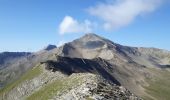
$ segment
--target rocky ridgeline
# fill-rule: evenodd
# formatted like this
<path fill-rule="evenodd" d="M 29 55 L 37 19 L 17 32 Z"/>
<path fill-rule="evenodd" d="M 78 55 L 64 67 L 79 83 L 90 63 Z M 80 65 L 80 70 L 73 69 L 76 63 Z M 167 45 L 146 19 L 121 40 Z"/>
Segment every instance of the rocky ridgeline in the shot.
<path fill-rule="evenodd" d="M 63 57 L 59 56 L 58 57 L 57 61 L 50 61 L 42 62 L 41 65 L 34 68 L 31 70 L 42 70 L 41 74 L 40 74 L 32 79 L 24 81 L 17 86 L 8 93 L 4 95 L 3 99 L 8 100 L 20 100 L 24 99 L 31 100 L 29 99 L 36 100 L 37 100 L 36 96 L 39 99 L 46 100 L 38 96 L 40 94 L 35 94 L 39 91 L 41 91 L 41 89 L 46 87 L 53 86 L 52 84 L 55 82 L 63 89 L 54 92 L 56 87 L 53 87 L 54 91 L 49 91 L 47 87 L 44 91 L 48 91 L 49 94 L 54 94 L 47 98 L 53 100 L 140 100 L 142 99 L 138 97 L 133 94 L 128 90 L 119 84 L 116 80 L 110 80 L 114 78 L 113 76 L 109 81 L 107 77 L 111 77 L 104 68 L 102 69 L 98 69 L 98 67 L 105 66 L 103 65 L 108 66 L 109 64 L 102 59 L 101 58 L 97 58 L 92 60 L 76 58 Z M 36 97 L 32 98 L 32 96 L 33 95 Z M 64 65 L 66 67 L 64 67 L 60 65 Z M 56 86 L 58 85 L 53 85 Z"/>
<path fill-rule="evenodd" d="M 65 92 L 66 93 L 60 94 L 60 95 L 53 98 L 53 99 L 58 100 L 142 100 L 142 99 L 138 97 L 133 94 L 128 90 L 122 86 L 119 86 L 115 84 L 109 82 L 101 77 L 97 75 L 89 77 L 85 79 L 84 83 L 70 90 Z"/>
<path fill-rule="evenodd" d="M 73 58 L 57 56 L 57 60 L 55 61 L 51 61 L 43 62 L 43 65 L 45 62 L 46 69 L 53 72 L 59 71 L 67 75 L 72 75 L 72 73 L 75 77 L 79 77 L 81 75 L 80 73 L 84 74 L 86 76 L 81 83 L 82 84 L 77 85 L 69 90 L 63 92 L 57 96 L 56 96 L 52 99 L 59 100 L 142 100 L 142 99 L 136 96 L 128 90 L 122 86 L 121 86 L 119 82 L 112 77 L 111 75 L 109 76 L 109 73 L 104 73 L 108 71 L 103 67 L 109 67 L 109 63 L 106 61 L 100 58 L 93 59 L 93 60 L 78 58 Z M 106 77 L 111 77 L 109 81 Z M 102 68 L 99 71 L 98 67 Z M 103 71 L 105 72 L 100 72 Z M 98 73 L 100 74 L 95 74 Z"/>

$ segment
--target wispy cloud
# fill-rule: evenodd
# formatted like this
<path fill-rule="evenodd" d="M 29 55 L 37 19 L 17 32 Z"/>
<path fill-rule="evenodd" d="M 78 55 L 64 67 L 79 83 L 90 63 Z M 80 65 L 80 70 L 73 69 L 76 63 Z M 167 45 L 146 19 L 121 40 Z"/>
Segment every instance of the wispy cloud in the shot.
<path fill-rule="evenodd" d="M 97 17 L 104 21 L 104 22 L 103 26 L 105 30 L 112 30 L 116 29 L 121 28 L 128 25 L 136 19 L 136 17 L 140 16 L 147 13 L 150 13 L 156 10 L 160 5 L 163 0 L 109 0 L 112 2 L 102 3 L 101 3 L 93 7 L 88 8 L 88 12 L 92 15 Z"/>
<path fill-rule="evenodd" d="M 83 21 L 84 22 L 79 22 L 75 19 L 70 16 L 65 16 L 62 22 L 60 23 L 59 28 L 59 34 L 64 35 L 62 34 L 73 33 L 83 33 L 92 32 L 92 28 L 93 26 L 91 21 L 87 20 Z"/>

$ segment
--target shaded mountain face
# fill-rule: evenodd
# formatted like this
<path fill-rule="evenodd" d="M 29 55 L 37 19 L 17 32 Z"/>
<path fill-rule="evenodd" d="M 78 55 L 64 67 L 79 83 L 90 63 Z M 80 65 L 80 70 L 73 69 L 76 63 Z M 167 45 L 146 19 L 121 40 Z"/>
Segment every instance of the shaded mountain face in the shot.
<path fill-rule="evenodd" d="M 120 83 L 114 78 L 115 77 L 111 75 L 108 70 L 114 69 L 113 68 L 114 66 L 110 64 L 106 61 L 103 59 L 99 58 L 91 59 L 93 60 L 79 58 L 75 58 L 63 57 L 57 56 L 57 60 L 55 61 L 50 60 L 52 61 L 41 62 L 43 63 L 41 64 L 45 63 L 46 65 L 45 69 L 46 68 L 48 70 L 52 70 L 54 72 L 59 71 L 67 75 L 70 75 L 74 73 L 89 73 L 98 74 L 100 75 L 107 80 L 108 80 L 118 85 L 120 85 Z"/>
<path fill-rule="evenodd" d="M 109 83 L 115 84 L 119 86 L 122 86 L 128 90 L 132 93 L 147 100 L 149 99 L 158 100 L 169 100 L 170 96 L 169 95 L 170 91 L 169 87 L 170 81 L 169 82 L 170 72 L 169 66 L 170 64 L 170 53 L 169 51 L 153 48 L 149 48 L 133 47 L 125 46 L 118 44 L 94 34 L 87 34 L 82 37 L 71 42 L 67 43 L 62 46 L 57 48 L 53 47 L 47 50 L 43 50 L 32 54 L 16 62 L 6 69 L 1 70 L 0 72 L 3 72 L 3 76 L 6 76 L 10 73 L 15 69 L 16 74 L 10 76 L 19 76 L 23 75 L 25 77 L 20 77 L 14 78 L 19 80 L 19 82 L 15 83 L 15 80 L 8 86 L 3 89 L 0 93 L 1 94 L 5 92 L 6 97 L 13 98 L 13 96 L 23 99 L 23 95 L 34 97 L 38 97 L 43 91 L 47 91 L 52 94 L 54 91 L 49 86 L 57 87 L 58 86 L 51 83 L 55 82 L 64 84 L 65 83 L 69 84 L 63 80 L 59 81 L 61 79 L 66 79 L 71 83 L 77 82 L 77 80 L 72 81 L 72 79 L 76 79 L 80 77 L 79 74 L 83 72 L 83 76 L 87 82 L 94 80 L 86 77 L 95 75 L 100 76 L 99 80 L 105 80 Z M 71 87 L 75 89 L 66 91 L 69 98 L 72 97 L 71 93 L 82 89 L 82 87 L 77 88 Z M 6 84 L 9 82 L 4 82 L 6 78 L 0 77 L 2 83 Z M 65 94 L 59 91 L 63 97 L 58 96 L 53 98 L 64 98 Z M 42 88 L 45 84 L 49 88 Z M 132 98 L 129 100 L 138 100 Z M 19 94 L 22 90 L 23 94 Z M 52 97 L 45 96 L 51 99 Z M 10 67 L 14 65 L 16 67 Z M 93 83 L 98 84 L 98 83 L 95 82 Z M 61 84 L 59 86 L 63 87 Z M 10 88 L 15 87 L 17 88 Z"/>

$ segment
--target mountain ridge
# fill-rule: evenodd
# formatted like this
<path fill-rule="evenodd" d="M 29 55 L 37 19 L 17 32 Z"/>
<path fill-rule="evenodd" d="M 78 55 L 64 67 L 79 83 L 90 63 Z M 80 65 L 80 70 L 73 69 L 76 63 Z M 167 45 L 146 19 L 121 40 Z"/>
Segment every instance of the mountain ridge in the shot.
<path fill-rule="evenodd" d="M 85 77 L 89 74 L 100 76 L 99 80 L 106 80 L 111 83 L 120 85 L 139 98 L 129 100 L 137 100 L 141 97 L 144 99 L 152 99 L 156 100 L 163 99 L 167 100 L 170 98 L 167 91 L 170 91 L 168 88 L 170 82 L 168 81 L 170 74 L 169 75 L 170 56 L 170 52 L 165 50 L 150 48 L 133 47 L 125 46 L 115 43 L 109 40 L 99 36 L 95 34 L 87 34 L 80 38 L 56 48 L 56 47 L 49 50 L 42 50 L 38 52 L 33 53 L 25 58 L 20 60 L 20 63 L 16 62 L 11 66 L 16 66 L 14 67 L 10 67 L 6 69 L 6 73 L 3 69 L 2 71 L 4 75 L 11 73 L 15 68 L 19 71 L 20 75 L 25 75 L 25 77 L 18 77 L 14 79 L 21 81 L 17 82 L 10 82 L 9 86 L 5 86 L 0 94 L 4 94 L 3 90 L 6 91 L 4 99 L 5 98 L 8 100 L 14 96 L 18 99 L 23 99 L 23 94 L 31 97 L 38 96 L 39 91 L 44 88 L 51 92 L 54 90 L 48 90 L 52 88 L 49 85 L 55 81 L 58 83 L 60 78 L 68 78 L 70 82 L 74 81 L 70 77 L 74 76 L 74 78 L 79 77 L 78 75 L 82 73 Z M 71 95 L 72 91 L 76 92 L 75 87 L 68 87 L 74 90 L 66 90 L 68 98 L 78 98 Z M 93 95 L 89 95 L 85 94 L 78 95 L 79 100 L 82 95 L 90 96 L 90 98 L 97 98 Z M 52 99 L 61 98 L 56 94 L 56 98 L 52 96 L 47 98 L 54 98 Z M 113 78 L 118 82 L 111 81 L 110 82 L 109 77 Z M 21 94 L 16 88 L 25 93 Z M 155 93 L 155 91 L 161 91 L 160 94 Z M 90 81 L 86 77 L 84 81 Z M 83 84 L 78 80 L 77 80 L 80 85 Z M 163 81 L 161 85 L 158 81 Z M 99 85 L 97 81 L 93 83 Z M 81 90 L 79 86 L 76 90 Z M 46 74 L 48 79 L 44 78 Z M 15 73 L 16 77 L 19 73 Z M 63 95 L 62 91 L 58 91 Z M 124 94 L 125 98 L 128 94 Z M 22 65 L 24 67 L 17 67 Z M 107 100 L 106 98 L 101 96 L 101 98 L 105 98 Z M 43 87 L 47 86 L 48 88 Z M 18 63 L 18 65 L 14 64 Z M 103 88 L 107 88 L 107 86 Z M 85 88 L 84 86 L 81 88 Z M 103 91 L 101 95 L 103 95 Z M 85 98 L 80 99 L 86 99 Z"/>

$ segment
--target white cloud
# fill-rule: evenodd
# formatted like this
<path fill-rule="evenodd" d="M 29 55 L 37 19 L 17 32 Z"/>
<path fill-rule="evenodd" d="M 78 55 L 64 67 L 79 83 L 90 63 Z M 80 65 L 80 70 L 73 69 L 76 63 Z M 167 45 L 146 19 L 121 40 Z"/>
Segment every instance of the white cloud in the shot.
<path fill-rule="evenodd" d="M 92 27 L 93 27 L 92 23 L 88 20 L 85 20 L 85 21 L 81 23 L 79 22 L 75 19 L 70 16 L 65 16 L 62 22 L 60 23 L 59 28 L 59 34 L 64 35 L 62 34 L 73 33 L 83 33 L 92 32 Z"/>
<path fill-rule="evenodd" d="M 90 14 L 98 17 L 104 21 L 104 23 L 103 27 L 107 30 L 111 30 L 120 28 L 126 26 L 135 20 L 136 17 L 143 15 L 147 13 L 150 13 L 156 10 L 161 3 L 161 1 L 165 1 L 163 0 L 111 0 L 111 2 L 103 3 L 101 3 L 93 7 L 88 8 L 88 11 Z"/>

